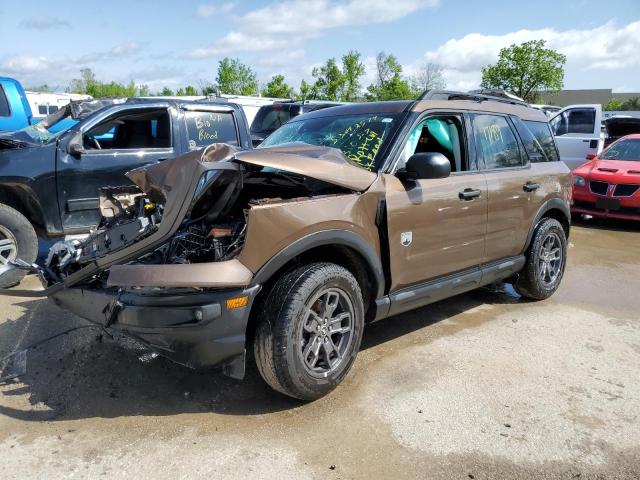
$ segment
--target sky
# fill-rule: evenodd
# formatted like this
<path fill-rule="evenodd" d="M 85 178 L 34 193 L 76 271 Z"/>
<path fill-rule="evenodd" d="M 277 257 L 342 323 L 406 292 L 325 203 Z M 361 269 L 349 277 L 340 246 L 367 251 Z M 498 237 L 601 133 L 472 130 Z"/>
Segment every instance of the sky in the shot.
<path fill-rule="evenodd" d="M 545 39 L 549 47 L 566 54 L 565 89 L 610 88 L 617 92 L 640 91 L 640 0 L 539 0 L 526 2 L 491 0 L 284 0 L 161 1 L 141 0 L 77 1 L 0 0 L 0 76 L 12 76 L 29 88 L 45 84 L 62 92 L 83 68 L 92 68 L 98 80 L 146 84 L 154 91 L 188 85 L 199 87 L 213 82 L 219 60 L 226 56 L 238 58 L 256 70 L 261 85 L 280 72 L 296 88 L 302 79 L 311 80 L 312 68 L 354 49 L 361 53 L 368 72 L 362 80 L 363 88 L 372 82 L 376 55 L 380 51 L 395 54 L 407 75 L 413 75 L 428 61 L 443 67 L 447 88 L 466 90 L 479 86 L 482 66 L 495 62 L 500 48 L 533 39 Z"/>

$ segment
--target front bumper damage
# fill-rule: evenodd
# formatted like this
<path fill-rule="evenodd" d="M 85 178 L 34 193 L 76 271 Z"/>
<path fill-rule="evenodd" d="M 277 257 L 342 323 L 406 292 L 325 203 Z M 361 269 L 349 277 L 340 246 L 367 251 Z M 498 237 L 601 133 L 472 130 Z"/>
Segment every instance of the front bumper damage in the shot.
<path fill-rule="evenodd" d="M 220 366 L 226 375 L 239 379 L 244 378 L 245 334 L 251 307 L 260 287 L 255 287 L 212 291 L 200 291 L 196 289 L 178 289 L 129 291 L 117 290 L 98 290 L 76 287 L 62 289 L 50 295 L 54 303 L 97 325 L 132 337 L 153 351 L 179 364 L 196 369 Z M 243 299 L 239 308 L 229 308 L 228 299 Z"/>
<path fill-rule="evenodd" d="M 102 328 L 128 335 L 151 350 L 177 363 L 196 369 L 220 366 L 226 375 L 243 379 L 247 327 L 252 306 L 260 290 L 259 272 L 270 259 L 289 243 L 288 238 L 272 239 L 274 223 L 265 216 L 251 224 L 252 215 L 275 210 L 288 202 L 308 209 L 315 205 L 304 200 L 313 196 L 321 201 L 347 196 L 355 203 L 356 193 L 366 190 L 376 178 L 374 174 L 351 164 L 340 152 L 331 149 L 297 145 L 256 152 L 238 152 L 228 145 L 214 144 L 206 149 L 132 171 L 127 174 L 145 196 L 137 195 L 137 191 L 110 187 L 101 200 L 104 225 L 80 243 L 64 242 L 54 245 L 44 266 L 14 263 L 13 267 L 26 269 L 39 275 L 45 289 L 40 291 L 0 290 L 0 295 L 50 298 L 58 305 Z M 294 239 L 308 231 L 303 208 L 294 215 L 281 215 L 284 231 L 296 232 Z M 324 224 L 337 228 L 332 216 L 326 214 Z M 340 225 L 353 225 L 348 215 Z"/>

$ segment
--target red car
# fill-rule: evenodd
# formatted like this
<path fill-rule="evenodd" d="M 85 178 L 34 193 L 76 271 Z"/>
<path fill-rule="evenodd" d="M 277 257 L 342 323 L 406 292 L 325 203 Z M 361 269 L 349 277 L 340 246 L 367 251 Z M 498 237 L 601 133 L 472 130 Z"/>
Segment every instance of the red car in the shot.
<path fill-rule="evenodd" d="M 640 220 L 640 134 L 626 135 L 613 143 L 596 157 L 593 153 L 586 156 L 588 161 L 572 171 L 573 179 L 573 201 L 571 209 L 573 213 L 580 213 L 598 217 Z"/>

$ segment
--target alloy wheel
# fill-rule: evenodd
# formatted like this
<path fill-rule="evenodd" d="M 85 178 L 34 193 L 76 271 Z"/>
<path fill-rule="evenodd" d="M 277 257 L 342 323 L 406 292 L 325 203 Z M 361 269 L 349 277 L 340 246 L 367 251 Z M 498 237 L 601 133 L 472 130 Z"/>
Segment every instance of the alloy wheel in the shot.
<path fill-rule="evenodd" d="M 11 231 L 0 224 L 0 272 L 9 268 L 9 261 L 14 261 L 17 257 L 17 242 L 15 237 Z"/>
<path fill-rule="evenodd" d="M 551 231 L 547 236 L 542 243 L 538 256 L 538 269 L 541 280 L 545 287 L 549 288 L 554 286 L 562 270 L 564 260 L 561 241 L 557 233 Z"/>
<path fill-rule="evenodd" d="M 338 287 L 324 288 L 311 298 L 305 306 L 299 351 L 305 368 L 311 375 L 318 377 L 326 377 L 338 368 L 349 351 L 353 339 L 354 309 L 351 301 L 346 293 Z"/>

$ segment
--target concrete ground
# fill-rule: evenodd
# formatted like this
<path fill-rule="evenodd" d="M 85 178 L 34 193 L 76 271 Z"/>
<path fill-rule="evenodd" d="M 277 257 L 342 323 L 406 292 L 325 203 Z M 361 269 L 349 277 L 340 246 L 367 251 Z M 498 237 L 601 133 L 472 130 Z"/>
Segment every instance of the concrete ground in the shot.
<path fill-rule="evenodd" d="M 293 401 L 268 390 L 253 367 L 243 383 L 210 373 L 196 373 L 160 359 L 142 363 L 137 352 L 98 336 L 96 329 L 82 329 L 55 339 L 29 352 L 26 377 L 0 386 L 0 477 L 6 479 L 45 478 L 152 478 L 156 479 L 243 478 L 430 478 L 486 479 L 491 478 L 640 478 L 640 225 L 592 222 L 575 226 L 570 239 L 569 264 L 561 288 L 550 300 L 534 303 L 522 301 L 507 287 L 484 289 L 378 323 L 366 330 L 361 353 L 345 382 L 332 395 L 308 405 Z M 50 335 L 84 323 L 44 300 L 0 298 L 0 357 Z"/>

